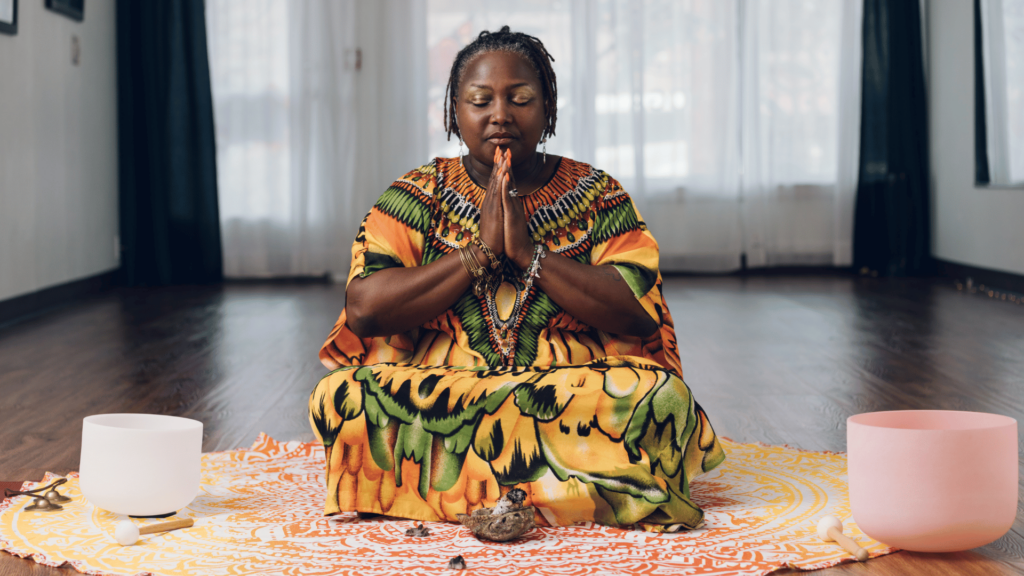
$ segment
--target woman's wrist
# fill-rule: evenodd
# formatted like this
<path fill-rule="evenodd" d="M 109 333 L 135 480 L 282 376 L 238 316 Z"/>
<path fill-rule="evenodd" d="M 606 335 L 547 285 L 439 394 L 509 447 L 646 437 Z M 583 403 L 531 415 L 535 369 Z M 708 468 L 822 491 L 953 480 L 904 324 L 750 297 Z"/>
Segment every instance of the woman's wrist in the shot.
<path fill-rule="evenodd" d="M 469 244 L 468 248 L 476 261 L 483 267 L 489 270 L 491 264 L 487 255 L 477 246 L 473 244 Z"/>
<path fill-rule="evenodd" d="M 514 254 L 509 254 L 509 257 L 518 268 L 525 271 L 531 266 L 533 260 L 535 249 L 534 245 L 532 244 L 523 249 L 517 249 Z"/>

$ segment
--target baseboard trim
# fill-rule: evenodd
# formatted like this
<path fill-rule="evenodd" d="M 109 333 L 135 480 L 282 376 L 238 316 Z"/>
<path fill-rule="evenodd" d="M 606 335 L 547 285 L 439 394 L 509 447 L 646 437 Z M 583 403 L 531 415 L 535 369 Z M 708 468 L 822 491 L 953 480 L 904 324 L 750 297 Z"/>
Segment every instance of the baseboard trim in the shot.
<path fill-rule="evenodd" d="M 967 278 L 971 278 L 975 287 L 983 285 L 987 288 L 1018 293 L 1024 293 L 1024 276 L 1016 274 L 970 266 L 936 259 L 937 271 L 940 275 L 965 281 Z"/>
<path fill-rule="evenodd" d="M 27 294 L 0 301 L 0 328 L 64 305 L 98 293 L 116 284 L 119 274 L 119 268 L 111 271 L 47 288 Z"/>
<path fill-rule="evenodd" d="M 283 276 L 261 277 L 224 277 L 223 284 L 332 284 L 332 279 L 330 274 L 325 274 L 317 276 Z"/>
<path fill-rule="evenodd" d="M 661 271 L 663 277 L 703 277 L 726 276 L 758 277 L 767 276 L 851 276 L 856 275 L 851 267 L 821 266 L 779 266 L 775 267 L 764 267 L 744 268 L 720 272 L 676 271 Z"/>

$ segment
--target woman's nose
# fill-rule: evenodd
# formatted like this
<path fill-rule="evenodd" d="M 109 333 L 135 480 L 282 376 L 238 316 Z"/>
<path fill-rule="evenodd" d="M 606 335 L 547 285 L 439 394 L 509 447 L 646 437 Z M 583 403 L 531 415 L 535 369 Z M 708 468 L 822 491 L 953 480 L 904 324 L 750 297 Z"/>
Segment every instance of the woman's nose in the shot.
<path fill-rule="evenodd" d="M 512 119 L 511 111 L 508 103 L 501 100 L 497 100 L 492 110 L 491 122 L 498 125 L 510 123 Z"/>

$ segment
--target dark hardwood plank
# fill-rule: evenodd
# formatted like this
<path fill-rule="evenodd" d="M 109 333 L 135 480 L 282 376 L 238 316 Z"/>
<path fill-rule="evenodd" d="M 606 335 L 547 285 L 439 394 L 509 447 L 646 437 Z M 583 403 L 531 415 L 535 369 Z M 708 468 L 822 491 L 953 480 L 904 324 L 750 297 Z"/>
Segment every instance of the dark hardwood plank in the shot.
<path fill-rule="evenodd" d="M 817 450 L 845 450 L 845 419 L 858 412 L 907 408 L 935 408 L 988 411 L 1024 418 L 1024 306 L 956 290 L 952 280 L 886 280 L 845 276 L 772 275 L 667 278 L 665 291 L 675 320 L 686 380 L 721 434 L 740 442 L 760 441 Z M 204 451 L 247 447 L 261 430 L 279 439 L 313 439 L 304 410 L 309 392 L 325 371 L 315 356 L 344 302 L 343 286 L 301 283 L 237 283 L 220 286 L 112 290 L 47 314 L 0 329 L 0 480 L 38 480 L 46 470 L 62 474 L 78 467 L 82 417 L 90 414 L 123 411 L 163 412 L 204 421 Z M 928 555 L 908 552 L 820 571 L 824 574 L 1024 574 L 1024 514 L 1019 514 L 1013 531 L 996 543 L 970 552 Z M 73 573 L 0 554 L 0 575 Z"/>
<path fill-rule="evenodd" d="M 845 563 L 829 569 L 814 571 L 813 574 L 824 576 L 870 575 L 899 576 L 1013 576 L 1021 574 L 1021 568 L 993 560 L 981 554 L 970 552 L 931 554 L 908 552 L 899 552 L 887 556 L 875 558 L 863 563 L 853 562 Z M 808 574 L 806 572 L 788 570 L 775 572 L 780 575 Z"/>

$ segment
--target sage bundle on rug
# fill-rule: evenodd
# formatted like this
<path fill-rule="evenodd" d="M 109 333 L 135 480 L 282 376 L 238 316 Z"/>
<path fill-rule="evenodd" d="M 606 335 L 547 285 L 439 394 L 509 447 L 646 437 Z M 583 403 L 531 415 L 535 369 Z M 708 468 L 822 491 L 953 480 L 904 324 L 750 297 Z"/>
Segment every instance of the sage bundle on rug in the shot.
<path fill-rule="evenodd" d="M 509 541 L 519 537 L 531 530 L 535 527 L 534 517 L 535 508 L 531 506 L 525 506 L 526 493 L 521 489 L 515 488 L 499 499 L 497 505 L 492 508 L 482 508 L 474 511 L 470 514 L 458 514 L 458 520 L 472 531 L 478 538 L 499 542 Z"/>

